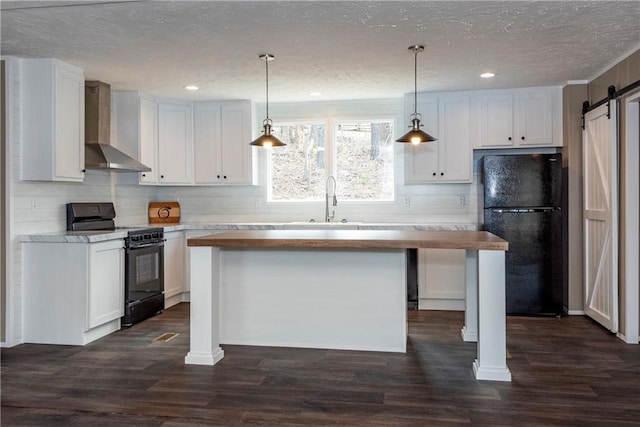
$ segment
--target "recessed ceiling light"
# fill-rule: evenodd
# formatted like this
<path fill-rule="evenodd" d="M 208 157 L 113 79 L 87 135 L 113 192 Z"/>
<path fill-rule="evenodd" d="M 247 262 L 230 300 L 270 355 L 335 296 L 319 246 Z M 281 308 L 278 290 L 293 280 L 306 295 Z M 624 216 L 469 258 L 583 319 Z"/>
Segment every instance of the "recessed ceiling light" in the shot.
<path fill-rule="evenodd" d="M 482 74 L 481 73 L 480 77 L 485 78 L 490 78 L 495 77 L 495 73 L 487 72 Z"/>
<path fill-rule="evenodd" d="M 194 85 L 188 85 L 184 87 L 187 90 L 194 91 L 199 90 L 199 87 Z"/>
<path fill-rule="evenodd" d="M 320 92 L 312 92 L 308 94 L 310 95 L 308 96 L 314 97 L 318 97 L 322 95 Z"/>

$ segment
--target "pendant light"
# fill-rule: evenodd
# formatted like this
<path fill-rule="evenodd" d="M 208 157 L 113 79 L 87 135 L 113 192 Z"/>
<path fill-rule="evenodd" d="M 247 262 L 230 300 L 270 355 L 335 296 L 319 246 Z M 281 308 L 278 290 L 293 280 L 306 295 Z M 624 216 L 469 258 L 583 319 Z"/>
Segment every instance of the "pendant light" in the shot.
<path fill-rule="evenodd" d="M 284 146 L 287 145 L 271 134 L 272 121 L 269 117 L 269 112 L 268 99 L 269 95 L 268 76 L 268 63 L 276 58 L 270 54 L 261 54 L 258 59 L 265 61 L 266 71 L 266 118 L 263 122 L 263 135 L 254 140 L 250 145 L 255 146 L 265 147 L 269 148 L 270 147 Z"/>
<path fill-rule="evenodd" d="M 409 143 L 416 145 L 425 142 L 437 141 L 436 139 L 420 129 L 423 125 L 420 123 L 421 119 L 421 114 L 417 113 L 417 54 L 425 49 L 423 45 L 413 45 L 408 48 L 409 51 L 413 52 L 415 56 L 414 69 L 414 113 L 411 114 L 410 119 L 412 124 L 410 127 L 411 130 L 395 141 L 398 141 L 396 142 Z"/>

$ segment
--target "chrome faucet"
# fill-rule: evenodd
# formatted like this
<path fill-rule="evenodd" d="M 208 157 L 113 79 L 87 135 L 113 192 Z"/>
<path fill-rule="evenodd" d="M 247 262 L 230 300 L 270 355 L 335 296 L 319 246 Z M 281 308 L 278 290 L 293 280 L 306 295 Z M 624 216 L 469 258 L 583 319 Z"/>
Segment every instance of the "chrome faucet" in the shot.
<path fill-rule="evenodd" d="M 334 219 L 335 213 L 334 209 L 330 216 L 329 211 L 329 197 L 330 199 L 329 190 L 329 184 L 331 180 L 333 183 L 333 187 L 332 194 L 333 192 L 332 201 L 332 206 L 337 206 L 337 199 L 336 195 L 337 189 L 337 182 L 333 176 L 329 176 L 326 181 L 325 205 L 325 221 L 330 222 Z"/>

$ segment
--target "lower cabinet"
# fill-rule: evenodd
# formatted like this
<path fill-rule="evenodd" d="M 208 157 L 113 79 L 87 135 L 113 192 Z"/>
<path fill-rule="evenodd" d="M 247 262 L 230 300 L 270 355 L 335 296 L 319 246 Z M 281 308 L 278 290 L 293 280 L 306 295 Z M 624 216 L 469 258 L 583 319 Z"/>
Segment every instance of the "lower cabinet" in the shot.
<path fill-rule="evenodd" d="M 186 255 L 186 241 L 184 232 L 179 231 L 165 233 L 164 264 L 164 270 L 165 308 L 168 308 L 181 302 L 189 300 L 184 298 L 183 294 L 186 290 L 185 253 Z"/>
<path fill-rule="evenodd" d="M 74 345 L 84 345 L 115 331 L 120 329 L 120 319 L 124 313 L 124 245 L 121 239 L 92 243 L 48 243 L 28 242 L 23 244 L 23 265 L 24 273 L 23 296 L 24 342 L 31 343 Z"/>
<path fill-rule="evenodd" d="M 88 268 L 89 280 L 87 289 L 88 297 L 87 312 L 88 329 L 94 328 L 113 320 L 120 319 L 124 314 L 124 255 L 123 242 L 119 240 L 88 244 L 89 256 Z"/>
<path fill-rule="evenodd" d="M 418 249 L 418 285 L 419 309 L 434 310 L 465 310 L 466 257 L 465 250 L 449 249 Z"/>

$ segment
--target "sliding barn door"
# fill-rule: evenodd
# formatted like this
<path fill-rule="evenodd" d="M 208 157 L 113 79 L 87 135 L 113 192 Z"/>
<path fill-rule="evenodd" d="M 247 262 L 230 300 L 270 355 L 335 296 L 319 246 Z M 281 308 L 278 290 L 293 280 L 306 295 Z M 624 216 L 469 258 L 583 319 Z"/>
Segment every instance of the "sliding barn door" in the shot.
<path fill-rule="evenodd" d="M 584 270 L 585 290 L 584 312 L 613 332 L 617 332 L 618 324 L 618 191 L 617 150 L 617 128 L 616 101 L 610 101 L 610 108 L 605 104 L 585 114 L 585 128 L 583 132 L 584 208 Z"/>

